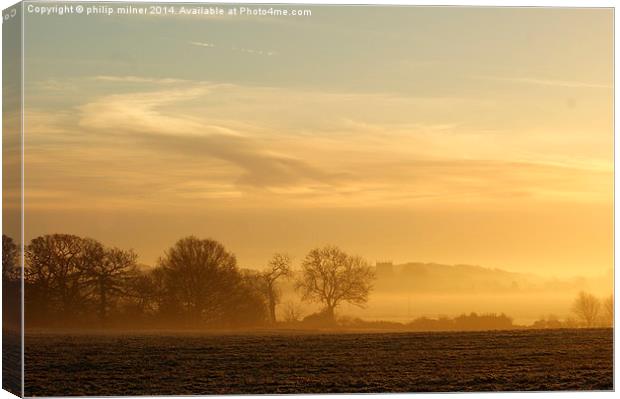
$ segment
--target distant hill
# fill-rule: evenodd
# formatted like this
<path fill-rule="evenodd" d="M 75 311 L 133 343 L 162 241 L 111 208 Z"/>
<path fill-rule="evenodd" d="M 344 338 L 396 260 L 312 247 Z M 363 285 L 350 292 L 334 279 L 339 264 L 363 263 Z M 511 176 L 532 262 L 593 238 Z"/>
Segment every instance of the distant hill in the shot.
<path fill-rule="evenodd" d="M 390 263 L 377 263 L 376 268 L 377 279 L 375 283 L 376 292 L 386 291 L 393 292 L 404 291 L 427 292 L 476 293 L 491 292 L 557 290 L 576 288 L 585 288 L 589 285 L 587 280 L 583 278 L 576 278 L 564 280 L 548 279 L 532 274 L 510 272 L 502 269 L 460 264 L 454 265 L 448 265 L 433 263 L 411 263 L 394 265 Z"/>

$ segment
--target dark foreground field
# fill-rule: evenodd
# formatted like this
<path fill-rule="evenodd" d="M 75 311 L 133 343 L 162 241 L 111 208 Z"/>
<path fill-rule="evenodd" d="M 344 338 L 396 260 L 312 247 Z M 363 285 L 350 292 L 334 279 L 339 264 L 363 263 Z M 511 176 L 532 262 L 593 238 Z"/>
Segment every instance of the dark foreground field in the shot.
<path fill-rule="evenodd" d="M 557 390 L 612 390 L 612 330 L 602 330 L 567 330 L 445 333 L 352 333 L 348 334 L 264 333 L 217 335 L 182 334 L 172 335 L 72 335 L 28 334 L 26 338 L 25 368 L 27 396 L 76 395 L 167 395 L 247 393 L 388 392 Z"/>

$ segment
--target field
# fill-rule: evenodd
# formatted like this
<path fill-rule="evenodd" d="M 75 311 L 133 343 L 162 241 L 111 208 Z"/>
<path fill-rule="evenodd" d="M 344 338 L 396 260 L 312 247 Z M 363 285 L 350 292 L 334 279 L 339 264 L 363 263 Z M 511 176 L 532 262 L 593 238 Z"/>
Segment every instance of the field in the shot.
<path fill-rule="evenodd" d="M 162 395 L 266 393 L 317 393 L 483 391 L 550 390 L 609 390 L 613 388 L 612 329 L 593 330 L 558 330 L 444 333 L 345 333 L 341 334 L 276 332 L 237 334 L 104 334 L 98 335 L 33 333 L 26 336 L 25 370 L 26 396 L 117 395 Z"/>

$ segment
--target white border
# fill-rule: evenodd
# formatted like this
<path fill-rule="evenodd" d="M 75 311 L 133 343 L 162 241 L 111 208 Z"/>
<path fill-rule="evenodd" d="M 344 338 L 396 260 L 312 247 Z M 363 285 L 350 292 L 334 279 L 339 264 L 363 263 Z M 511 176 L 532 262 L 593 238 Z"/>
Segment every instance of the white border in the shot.
<path fill-rule="evenodd" d="M 277 1 L 246 0 L 220 1 L 207 0 L 201 2 L 218 4 L 229 3 L 250 3 L 327 5 L 331 4 L 350 5 L 415 5 L 438 6 L 469 6 L 542 7 L 552 6 L 557 7 L 616 7 L 616 0 L 531 0 L 527 1 L 509 0 L 500 1 L 496 0 L 477 0 L 473 1 L 461 0 L 442 1 L 432 0 L 421 1 L 407 0 L 336 0 L 319 0 L 307 1 L 299 0 Z M 556 398 L 571 397 L 614 397 L 614 392 L 571 392 L 567 393 L 555 392 L 520 393 L 477 393 L 465 394 L 474 397 L 478 396 L 494 399 L 512 399 L 550 397 Z M 418 395 L 430 395 L 441 398 L 452 397 L 456 395 L 464 395 L 464 393 L 452 393 L 448 394 L 378 394 L 382 397 L 393 397 L 412 398 Z M 275 398 L 275 395 L 246 395 L 242 396 L 231 395 L 226 398 Z M 298 396 L 311 399 L 332 397 L 336 395 L 288 395 L 292 396 Z M 0 0 L 0 9 L 4 9 L 16 3 L 12 0 Z M 615 180 L 614 194 L 616 200 L 620 191 L 618 183 L 620 178 L 614 174 Z M 614 249 L 618 247 L 620 240 L 615 233 L 616 215 L 614 211 Z M 0 399 L 15 398 L 11 394 L 5 391 L 0 391 Z M 618 33 L 614 28 L 614 54 L 615 56 L 618 40 Z M 614 368 L 614 386 L 618 387 L 618 374 Z M 620 146 L 618 142 L 614 140 L 614 154 L 618 153 Z M 360 395 L 337 395 L 336 397 L 350 399 Z M 169 0 L 167 1 L 157 1 L 164 3 L 183 3 L 183 0 Z M 618 364 L 618 351 L 614 350 L 614 365 Z M 614 330 L 614 348 L 618 338 L 618 331 Z M 151 397 L 144 396 L 142 398 L 174 398 L 170 396 Z M 86 3 L 87 1 L 78 1 L 73 0 L 62 2 Z M 617 114 L 616 104 L 614 100 L 614 121 Z M 614 273 L 615 287 L 618 287 L 618 278 Z M 156 1 L 142 0 L 133 1 L 151 3 Z M 615 87 L 614 98 L 618 93 L 619 87 Z M 614 78 L 617 71 L 618 66 L 614 65 Z M 2 221 L 2 216 L 0 212 L 0 226 Z M 127 1 L 109 1 L 122 3 Z M 2 155 L 0 150 L 0 164 Z M 1 51 L 0 53 L 0 66 L 1 64 Z M 0 74 L 0 87 L 2 78 Z"/>

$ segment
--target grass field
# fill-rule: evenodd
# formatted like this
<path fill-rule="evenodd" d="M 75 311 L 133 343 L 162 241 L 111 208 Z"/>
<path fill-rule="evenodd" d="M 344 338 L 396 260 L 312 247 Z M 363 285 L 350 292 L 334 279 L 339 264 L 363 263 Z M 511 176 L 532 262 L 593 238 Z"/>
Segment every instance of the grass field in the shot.
<path fill-rule="evenodd" d="M 108 335 L 27 334 L 25 360 L 25 392 L 27 396 L 203 394 L 250 393 L 312 393 L 484 391 L 545 390 L 609 390 L 613 388 L 612 329 L 566 330 L 441 333 L 357 333 L 335 334 L 305 333 L 189 334 L 124 334 Z"/>

